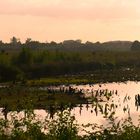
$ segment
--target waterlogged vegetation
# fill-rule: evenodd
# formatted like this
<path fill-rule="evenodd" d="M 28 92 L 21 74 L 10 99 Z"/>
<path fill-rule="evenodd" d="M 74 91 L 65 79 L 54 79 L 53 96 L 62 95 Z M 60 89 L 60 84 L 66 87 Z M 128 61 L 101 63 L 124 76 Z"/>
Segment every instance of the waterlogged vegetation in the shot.
<path fill-rule="evenodd" d="M 68 88 L 67 91 L 62 91 L 61 89 L 57 90 L 55 90 L 51 88 L 48 87 L 45 91 L 38 87 L 26 87 L 18 86 L 20 87 L 14 86 L 16 87 L 4 87 L 0 89 L 0 107 L 6 107 L 9 111 L 11 110 L 16 111 L 14 110 L 19 110 L 19 111 L 25 108 L 26 108 L 27 104 L 32 104 L 32 108 L 43 109 L 43 108 L 47 109 L 51 108 L 55 110 L 62 108 L 68 105 L 72 107 L 78 104 L 86 103 L 86 99 L 82 93 L 80 92 L 75 94 L 75 91 L 70 91 Z"/>
<path fill-rule="evenodd" d="M 1 102 L 0 127 L 0 139 L 27 139 L 32 140 L 36 139 L 49 140 L 57 140 L 61 139 L 72 140 L 74 139 L 79 140 L 102 139 L 108 140 L 109 139 L 138 139 L 140 134 L 139 123 L 133 124 L 133 118 L 131 118 L 130 108 L 125 104 L 121 106 L 117 106 L 123 103 L 120 101 L 116 101 L 121 97 L 124 104 L 126 103 L 133 98 L 132 103 L 135 104 L 135 109 L 139 107 L 140 101 L 139 94 L 135 91 L 131 97 L 127 93 L 123 98 L 119 95 L 119 90 L 109 90 L 103 87 L 104 85 L 98 84 L 100 85 L 88 85 L 86 88 L 86 85 L 76 86 L 77 85 L 65 86 L 58 86 L 36 87 L 17 87 L 17 86 L 9 88 L 7 87 L 3 87 L 0 89 L 1 93 Z M 93 118 L 102 116 L 104 118 L 108 125 L 99 124 L 98 121 L 90 121 L 89 123 L 85 124 L 78 123 L 76 116 L 72 113 L 74 108 L 78 107 L 81 114 L 83 113 L 83 104 L 91 113 Z M 117 109 L 119 109 L 121 108 L 123 112 L 127 114 L 127 117 L 123 119 L 117 118 L 120 117 L 115 114 L 118 113 Z M 39 115 L 35 113 L 35 109 L 43 109 L 46 113 L 43 118 Z M 126 88 L 124 91 L 128 92 Z M 85 120 L 86 118 L 89 116 L 85 116 Z M 124 86 L 128 84 L 124 84 Z"/>
<path fill-rule="evenodd" d="M 85 125 L 79 125 L 76 120 L 75 116 L 71 115 L 70 108 L 66 110 L 57 111 L 54 118 L 52 119 L 48 118 L 47 116 L 43 119 L 39 119 L 39 117 L 35 114 L 33 110 L 28 108 L 23 111 L 21 116 L 18 112 L 12 112 L 9 117 L 8 119 L 1 118 L 0 121 L 0 139 L 5 140 L 23 140 L 27 139 L 32 140 L 95 140 L 93 139 L 106 140 L 110 139 L 113 140 L 117 139 L 126 140 L 138 140 L 140 135 L 140 131 L 139 124 L 137 126 L 133 124 L 133 122 L 130 116 L 129 115 L 127 119 L 118 121 L 116 117 L 115 118 L 115 113 L 113 110 L 112 113 L 107 113 L 106 111 L 103 113 L 109 124 L 108 127 L 94 123 Z M 98 108 L 103 109 L 101 105 L 98 105 Z M 92 128 L 89 132 L 88 127 Z"/>
<path fill-rule="evenodd" d="M 137 41 L 132 44 L 132 42 L 124 42 L 125 45 L 128 45 L 128 48 L 112 51 L 109 50 L 108 45 L 111 43 L 93 43 L 89 42 L 83 43 L 79 40 L 73 41 L 72 40 L 59 43 L 54 42 L 48 43 L 42 43 L 28 39 L 23 44 L 13 36 L 10 43 L 6 43 L 0 42 L 0 122 L 0 140 L 80 140 L 118 140 L 137 140 L 140 136 L 140 123 L 138 115 L 140 101 L 139 88 L 136 83 L 132 84 L 126 81 L 140 81 L 140 67 L 139 42 Z M 111 85 L 112 82 L 126 82 L 129 87 L 126 87 L 123 83 Z M 111 82 L 106 88 L 102 83 L 106 83 Z M 38 112 L 44 111 L 44 115 L 35 113 Z M 123 42 L 116 42 L 118 43 L 123 46 Z M 121 91 L 118 87 L 122 84 Z M 82 122 L 79 121 L 83 114 Z M 138 119 L 134 121 L 134 116 Z"/>

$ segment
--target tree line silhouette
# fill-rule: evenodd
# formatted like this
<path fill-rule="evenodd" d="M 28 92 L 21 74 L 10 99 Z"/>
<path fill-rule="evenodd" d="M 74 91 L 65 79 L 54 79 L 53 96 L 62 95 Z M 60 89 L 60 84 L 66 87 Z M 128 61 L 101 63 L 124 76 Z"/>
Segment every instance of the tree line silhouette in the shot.
<path fill-rule="evenodd" d="M 62 75 L 68 75 L 85 73 L 105 70 L 109 71 L 110 70 L 126 68 L 131 68 L 140 67 L 140 59 L 139 52 L 131 51 L 121 52 L 115 51 L 111 52 L 102 50 L 103 51 L 96 50 L 95 47 L 100 48 L 101 43 L 97 42 L 97 43 L 88 42 L 84 43 L 80 40 L 68 40 L 61 43 L 52 42 L 48 43 L 41 43 L 37 41 L 32 41 L 29 37 L 24 44 L 19 41 L 21 40 L 13 36 L 10 43 L 6 43 L 0 42 L 0 82 L 11 81 L 23 81 L 26 79 L 33 79 L 51 76 Z M 133 51 L 136 43 L 135 41 L 132 45 L 132 49 Z M 95 49 L 90 50 L 92 47 Z"/>

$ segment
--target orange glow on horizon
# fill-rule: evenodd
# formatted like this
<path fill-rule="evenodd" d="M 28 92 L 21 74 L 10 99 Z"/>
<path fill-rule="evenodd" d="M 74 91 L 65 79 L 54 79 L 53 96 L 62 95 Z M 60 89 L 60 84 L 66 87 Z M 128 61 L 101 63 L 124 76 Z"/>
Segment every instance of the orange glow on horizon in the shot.
<path fill-rule="evenodd" d="M 140 40 L 140 12 L 139 8 L 140 0 L 108 0 L 108 3 L 104 0 L 53 0 L 29 0 L 25 2 L 24 0 L 6 0 L 0 2 L 0 20 L 1 18 L 0 27 L 0 40 L 8 42 L 12 36 L 20 37 L 23 42 L 26 38 L 30 37 L 35 40 L 44 41 L 42 42 L 49 41 L 53 41 L 60 42 L 66 39 L 81 39 L 84 41 L 88 40 L 93 42 L 100 41 L 102 42 L 112 40 L 136 40 L 136 39 Z"/>

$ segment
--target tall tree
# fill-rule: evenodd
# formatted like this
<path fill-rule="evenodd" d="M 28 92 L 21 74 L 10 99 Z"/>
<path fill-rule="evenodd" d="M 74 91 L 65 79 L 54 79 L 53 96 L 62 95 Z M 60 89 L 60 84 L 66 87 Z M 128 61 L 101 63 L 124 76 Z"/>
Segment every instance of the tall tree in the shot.
<path fill-rule="evenodd" d="M 19 38 L 13 37 L 10 39 L 10 43 L 14 46 L 20 45 L 21 43 Z"/>

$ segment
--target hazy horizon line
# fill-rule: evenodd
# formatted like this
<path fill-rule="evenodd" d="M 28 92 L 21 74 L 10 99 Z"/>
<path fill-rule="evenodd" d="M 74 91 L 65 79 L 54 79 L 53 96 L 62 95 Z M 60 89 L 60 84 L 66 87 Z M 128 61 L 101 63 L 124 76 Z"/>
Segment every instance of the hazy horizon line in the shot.
<path fill-rule="evenodd" d="M 33 39 L 31 38 L 28 39 L 31 39 L 31 41 L 36 41 L 42 43 L 51 43 L 52 42 L 61 43 L 65 41 L 68 41 L 73 40 L 71 41 L 81 40 L 81 43 L 91 42 L 94 43 L 100 42 L 99 43 L 114 42 L 133 42 L 137 40 L 140 41 L 138 39 L 132 40 L 123 40 L 119 39 L 113 40 L 99 41 L 100 40 L 95 41 L 87 40 L 83 41 L 82 39 L 65 39 L 61 41 L 53 40 L 48 41 L 46 40 L 47 41 Z M 15 38 L 18 39 L 21 43 L 25 43 L 28 38 L 28 36 L 25 40 L 24 40 L 17 37 Z M 12 36 L 9 40 L 9 42 L 7 41 L 3 41 L 1 38 L 0 42 L 1 41 L 4 43 L 10 43 L 10 41 L 12 38 Z M 14 35 L 13 37 L 15 37 Z"/>

